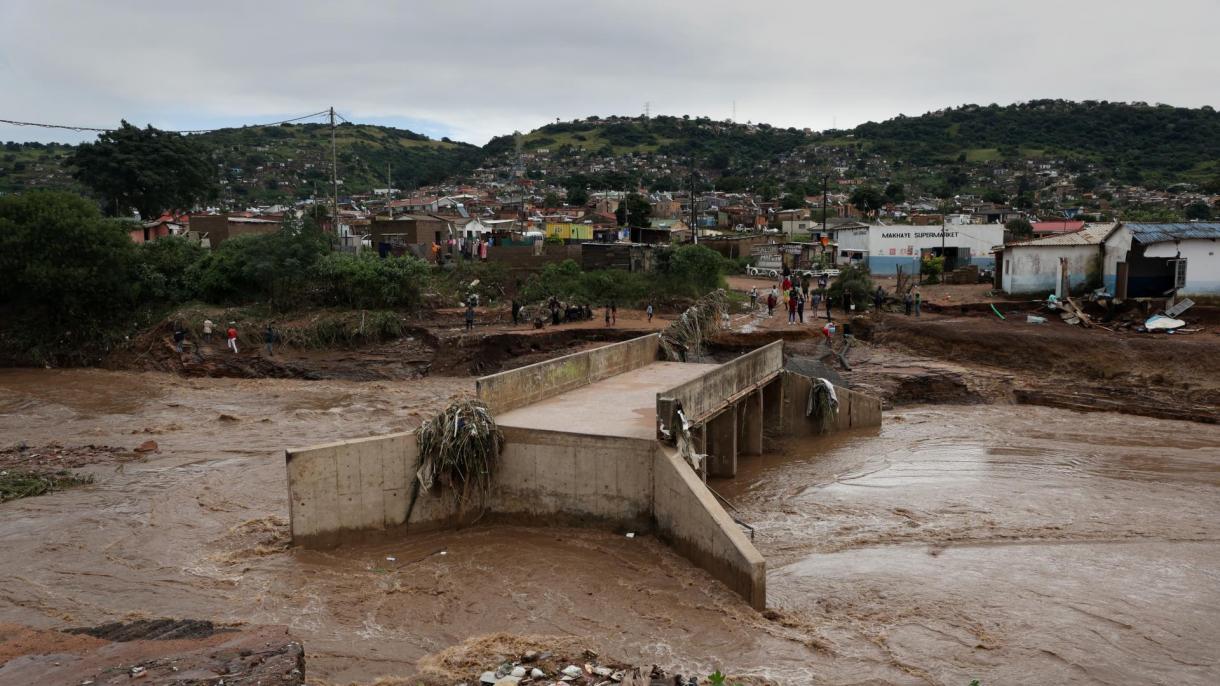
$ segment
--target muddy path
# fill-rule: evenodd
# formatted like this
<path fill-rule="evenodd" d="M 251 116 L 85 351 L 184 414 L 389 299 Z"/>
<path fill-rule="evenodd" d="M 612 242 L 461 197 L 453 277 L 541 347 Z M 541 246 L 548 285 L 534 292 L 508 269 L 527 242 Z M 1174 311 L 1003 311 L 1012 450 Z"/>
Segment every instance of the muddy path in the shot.
<path fill-rule="evenodd" d="M 757 543 L 768 559 L 769 611 L 760 614 L 656 540 L 592 530 L 486 526 L 311 552 L 288 547 L 283 447 L 409 429 L 449 400 L 473 392 L 471 379 L 434 377 L 398 382 L 190 379 L 174 375 L 90 370 L 0 370 L 0 435 L 10 442 L 133 446 L 154 437 L 160 450 L 136 462 L 82 467 L 97 476 L 93 485 L 0 505 L 0 621 L 47 629 L 166 617 L 283 626 L 305 645 L 310 684 L 350 684 L 413 674 L 427 657 L 474 636 L 497 633 L 581 637 L 607 656 L 687 673 L 708 673 L 717 666 L 792 683 L 964 684 L 1029 682 L 1205 684 L 1218 666 L 1213 647 L 1220 638 L 1220 523 L 1220 427 L 1118 415 L 1008 406 L 914 406 L 901 408 L 880 431 L 787 446 L 772 456 L 744 459 L 739 479 L 716 484 L 758 529 Z"/>
<path fill-rule="evenodd" d="M 1139 334 L 1073 327 L 1057 322 L 1037 326 L 1020 319 L 1001 320 L 985 313 L 943 315 L 925 312 L 920 318 L 888 313 L 835 320 L 840 329 L 833 343 L 835 350 L 843 350 L 842 326 L 849 323 L 855 339 L 847 356 L 848 369 L 830 354 L 820 330 L 826 319 L 808 318 L 805 324 L 790 325 L 781 313 L 769 318 L 764 313 L 735 313 L 728 328 L 713 337 L 714 348 L 726 358 L 782 337 L 787 355 L 821 360 L 834 369 L 848 385 L 881 397 L 889 408 L 914 403 L 988 403 L 1037 405 L 1084 411 L 1112 412 L 1216 424 L 1220 417 L 1220 329 L 1206 329 L 1194 335 Z"/>

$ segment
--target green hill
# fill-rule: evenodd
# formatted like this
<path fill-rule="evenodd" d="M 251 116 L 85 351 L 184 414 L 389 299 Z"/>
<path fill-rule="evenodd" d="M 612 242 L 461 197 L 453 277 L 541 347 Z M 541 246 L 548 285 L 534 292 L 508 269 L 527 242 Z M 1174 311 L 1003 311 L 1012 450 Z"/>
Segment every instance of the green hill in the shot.
<path fill-rule="evenodd" d="M 1198 180 L 1220 172 L 1220 114 L 1209 107 L 1195 109 L 1170 106 L 1086 101 L 1039 100 L 1004 107 L 969 105 L 916 117 L 899 117 L 879 123 L 866 123 L 851 131 L 868 151 L 899 158 L 914 165 L 933 165 L 965 157 L 966 162 L 1035 156 L 1075 158 L 1097 163 L 1123 180 Z"/>
<path fill-rule="evenodd" d="M 277 126 L 222 129 L 192 136 L 206 147 L 216 164 L 217 178 L 223 189 L 222 199 L 239 204 L 285 202 L 307 197 L 314 193 L 329 195 L 331 179 L 331 144 L 329 124 L 285 124 Z M 341 123 L 337 128 L 336 143 L 341 193 L 363 193 L 386 186 L 387 165 L 394 186 L 407 189 L 443 180 L 473 170 L 484 157 L 481 148 L 469 144 L 433 140 L 411 131 L 389 127 Z M 11 192 L 33 187 L 81 190 L 65 167 L 74 145 L 8 143 L 0 154 L 0 192 Z"/>
<path fill-rule="evenodd" d="M 693 153 L 699 168 L 726 189 L 775 187 L 781 183 L 798 194 L 831 167 L 852 167 L 854 176 L 883 180 L 897 178 L 928 187 L 967 177 L 963 169 L 1042 159 L 1073 172 L 1092 166 L 1092 173 L 1125 182 L 1162 186 L 1180 181 L 1199 182 L 1220 177 L 1220 114 L 1213 109 L 1124 103 L 1041 100 L 1001 107 L 969 105 L 913 117 L 899 117 L 846 130 L 822 132 L 685 117 L 597 117 L 545 125 L 529 133 L 499 136 L 482 147 L 430 138 L 410 131 L 384 126 L 341 124 L 337 131 L 341 193 L 363 193 L 386 185 L 387 165 L 394 186 L 407 189 L 459 177 L 482 164 L 515 165 L 519 153 L 530 153 L 529 172 L 570 180 L 582 175 L 581 184 L 594 188 L 621 188 L 635 175 L 655 188 L 672 188 L 683 182 L 685 166 Z M 324 124 L 283 125 L 224 129 L 195 136 L 210 149 L 225 201 L 237 205 L 288 201 L 330 192 L 330 128 Z M 8 143 L 0 154 L 0 193 L 35 187 L 81 190 L 64 167 L 73 145 Z M 587 171 L 596 162 L 631 154 L 637 160 L 626 167 L 620 164 L 593 175 Z"/>

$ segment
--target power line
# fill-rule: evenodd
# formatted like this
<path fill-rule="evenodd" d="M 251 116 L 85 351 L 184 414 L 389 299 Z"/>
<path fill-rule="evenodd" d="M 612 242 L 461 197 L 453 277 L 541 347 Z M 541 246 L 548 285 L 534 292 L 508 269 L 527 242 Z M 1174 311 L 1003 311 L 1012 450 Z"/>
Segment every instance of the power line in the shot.
<path fill-rule="evenodd" d="M 108 128 L 68 125 L 0 119 L 0 124 L 6 124 L 15 126 L 32 127 L 88 132 L 108 132 L 118 130 L 114 128 Z M 330 114 L 328 109 L 320 112 L 275 122 L 241 126 L 251 128 L 276 126 Z M 237 127 L 222 127 L 213 129 L 183 130 L 168 130 L 164 133 L 189 134 L 196 134 L 213 132 L 226 128 L 239 128 Z"/>

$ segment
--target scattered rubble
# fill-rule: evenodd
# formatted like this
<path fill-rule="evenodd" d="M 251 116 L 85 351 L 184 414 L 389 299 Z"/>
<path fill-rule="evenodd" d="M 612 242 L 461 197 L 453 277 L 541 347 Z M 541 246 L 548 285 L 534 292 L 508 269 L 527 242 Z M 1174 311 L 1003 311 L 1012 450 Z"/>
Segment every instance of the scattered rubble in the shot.
<path fill-rule="evenodd" d="M 403 680 L 403 684 L 435 686 L 606 686 L 689 686 L 708 683 L 705 676 L 671 674 L 655 665 L 633 666 L 621 661 L 601 656 L 572 637 L 524 637 L 507 634 L 493 634 L 470 639 L 420 661 L 421 673 L 418 678 Z M 748 677 L 731 679 L 725 683 L 759 685 L 771 682 Z"/>
<path fill-rule="evenodd" d="M 41 495 L 68 488 L 93 483 L 93 476 L 70 471 L 96 464 L 119 462 L 138 459 L 139 455 L 121 448 L 91 445 L 69 448 L 54 444 L 36 448 L 20 443 L 14 446 L 0 450 L 0 502 Z M 140 449 L 152 443 L 151 451 L 156 451 L 156 442 L 148 441 L 137 448 L 137 452 L 150 452 Z"/>
<path fill-rule="evenodd" d="M 95 627 L 59 631 L 35 629 L 14 624 L 0 624 L 0 683 L 27 684 L 73 684 L 100 686 L 137 683 L 143 686 L 181 686 L 186 684 L 240 686 L 268 685 L 299 686 L 305 683 L 304 648 L 281 627 L 218 627 L 207 621 L 161 619 L 111 623 Z"/>

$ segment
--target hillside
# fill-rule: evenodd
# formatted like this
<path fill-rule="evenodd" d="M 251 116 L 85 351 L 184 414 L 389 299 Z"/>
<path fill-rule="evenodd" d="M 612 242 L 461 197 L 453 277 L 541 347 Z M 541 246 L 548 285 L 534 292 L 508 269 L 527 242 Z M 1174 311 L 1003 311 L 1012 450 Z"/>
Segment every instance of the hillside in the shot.
<path fill-rule="evenodd" d="M 1096 163 L 1128 182 L 1185 180 L 1209 178 L 1220 170 L 1220 114 L 1211 108 L 1190 109 L 1159 105 L 1041 100 L 1004 107 L 970 105 L 915 117 L 899 117 L 880 123 L 865 123 L 851 132 L 870 152 L 898 157 L 911 164 L 924 165 L 951 162 L 964 155 L 967 161 L 982 161 L 1029 156 L 1075 157 Z"/>
<path fill-rule="evenodd" d="M 326 124 L 287 124 L 270 127 L 250 127 L 223 129 L 193 136 L 209 150 L 217 166 L 217 176 L 224 190 L 222 200 L 239 205 L 292 201 L 316 193 L 328 195 L 331 181 L 330 130 Z M 411 189 L 473 170 L 484 156 L 478 146 L 444 140 L 436 141 L 410 131 L 389 127 L 343 123 L 337 127 L 336 142 L 341 193 L 368 193 L 371 189 L 386 187 L 387 164 L 395 187 Z M 0 193 L 35 187 L 81 190 L 64 167 L 74 146 L 8 143 L 0 154 Z"/>
<path fill-rule="evenodd" d="M 528 133 L 499 136 L 481 148 L 384 126 L 341 124 L 337 135 L 341 193 L 365 193 L 385 185 L 388 165 L 394 187 L 409 189 L 463 176 L 482 164 L 506 181 L 523 167 L 528 176 L 592 188 L 624 188 L 638 182 L 657 191 L 686 187 L 692 155 L 703 186 L 731 190 L 759 189 L 764 195 L 817 193 L 823 173 L 881 184 L 895 182 L 940 195 L 992 186 L 1012 186 L 1038 162 L 1069 175 L 1088 173 L 1099 179 L 1161 188 L 1177 182 L 1199 183 L 1220 178 L 1220 114 L 1211 108 L 1190 109 L 1159 105 L 1043 100 L 1001 107 L 972 105 L 862 125 L 850 130 L 822 132 L 685 117 L 598 117 L 548 124 Z M 226 204 L 234 206 L 288 201 L 328 192 L 330 180 L 330 136 L 326 124 L 286 124 L 277 126 L 224 129 L 196 136 L 212 151 Z M 8 143 L 0 154 L 0 193 L 38 187 L 81 190 L 63 167 L 74 146 Z"/>

